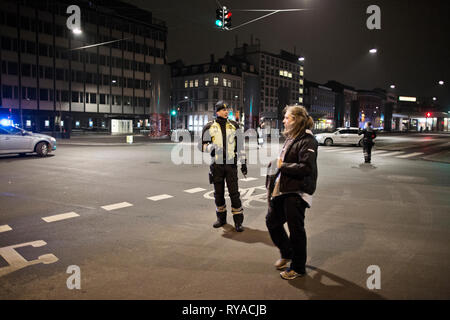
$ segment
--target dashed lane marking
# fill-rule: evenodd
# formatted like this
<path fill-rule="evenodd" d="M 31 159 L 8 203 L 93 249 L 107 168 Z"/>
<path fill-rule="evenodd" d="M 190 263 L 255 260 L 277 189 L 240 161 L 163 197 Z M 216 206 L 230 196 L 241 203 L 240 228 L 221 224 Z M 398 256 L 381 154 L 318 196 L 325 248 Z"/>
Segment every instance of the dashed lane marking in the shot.
<path fill-rule="evenodd" d="M 8 225 L 1 225 L 0 228 L 0 233 L 10 231 L 13 229 Z"/>
<path fill-rule="evenodd" d="M 78 217 L 80 216 L 76 213 L 74 212 L 71 212 L 67 213 L 61 214 L 45 217 L 44 217 L 41 219 L 48 223 L 64 220 L 72 218 Z"/>
<path fill-rule="evenodd" d="M 196 193 L 207 190 L 203 188 L 192 188 L 194 189 L 190 189 L 184 190 L 184 192 L 189 193 L 191 194 Z"/>
<path fill-rule="evenodd" d="M 124 208 L 128 207 L 133 206 L 133 205 L 127 202 L 122 202 L 120 203 L 119 203 L 103 206 L 101 208 L 107 211 L 110 211 Z"/>
<path fill-rule="evenodd" d="M 423 152 L 417 152 L 408 154 L 405 155 L 397 156 L 397 158 L 408 158 L 424 154 Z"/>
<path fill-rule="evenodd" d="M 146 198 L 153 201 L 158 201 L 174 197 L 172 196 L 167 194 L 163 194 L 161 195 L 160 195 L 149 197 Z"/>

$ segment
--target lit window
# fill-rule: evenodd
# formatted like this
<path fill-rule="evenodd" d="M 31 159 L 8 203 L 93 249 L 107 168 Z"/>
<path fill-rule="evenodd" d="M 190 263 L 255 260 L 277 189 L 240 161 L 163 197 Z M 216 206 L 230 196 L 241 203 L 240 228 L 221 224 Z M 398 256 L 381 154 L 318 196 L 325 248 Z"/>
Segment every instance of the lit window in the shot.
<path fill-rule="evenodd" d="M 299 82 L 302 86 L 303 84 L 303 79 L 300 79 Z"/>
<path fill-rule="evenodd" d="M 226 66 L 224 65 L 222 65 L 222 72 L 226 72 Z"/>
<path fill-rule="evenodd" d="M 223 86 L 225 86 L 226 88 L 227 84 L 227 80 L 225 79 L 223 79 Z"/>
<path fill-rule="evenodd" d="M 292 73 L 290 71 L 288 74 L 289 79 L 290 78 L 292 78 Z"/>
<path fill-rule="evenodd" d="M 232 87 L 232 83 L 231 80 L 228 80 L 228 87 Z"/>
<path fill-rule="evenodd" d="M 185 88 L 188 88 L 188 81 L 186 79 L 185 84 Z"/>
<path fill-rule="evenodd" d="M 303 88 L 299 88 L 299 93 L 302 94 L 303 94 Z"/>
<path fill-rule="evenodd" d="M 214 77 L 214 85 L 218 85 L 219 83 L 219 78 L 218 77 Z"/>
<path fill-rule="evenodd" d="M 281 69 L 279 72 L 280 77 L 281 76 L 283 76 L 283 71 Z"/>
<path fill-rule="evenodd" d="M 303 76 L 304 74 L 304 72 L 302 71 L 300 71 L 300 76 Z"/>
<path fill-rule="evenodd" d="M 190 80 L 189 85 L 190 88 L 191 86 L 191 89 L 194 85 L 194 81 L 192 80 Z"/>
<path fill-rule="evenodd" d="M 283 71 L 283 75 L 286 77 L 288 77 L 288 72 L 287 71 Z"/>
<path fill-rule="evenodd" d="M 196 79 L 195 82 L 195 87 L 198 87 L 198 79 Z"/>
<path fill-rule="evenodd" d="M 209 84 L 209 78 L 206 78 L 205 81 L 205 86 L 208 86 Z"/>
<path fill-rule="evenodd" d="M 303 103 L 303 98 L 301 97 L 299 97 L 299 103 Z"/>

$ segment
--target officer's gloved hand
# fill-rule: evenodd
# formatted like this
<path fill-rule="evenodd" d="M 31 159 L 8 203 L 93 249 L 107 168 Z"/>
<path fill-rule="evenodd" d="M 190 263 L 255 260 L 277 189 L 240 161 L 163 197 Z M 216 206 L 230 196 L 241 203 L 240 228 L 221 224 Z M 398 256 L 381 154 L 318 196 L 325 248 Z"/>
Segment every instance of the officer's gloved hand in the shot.
<path fill-rule="evenodd" d="M 247 166 L 245 163 L 241 165 L 241 171 L 244 176 L 246 176 L 248 172 Z"/>

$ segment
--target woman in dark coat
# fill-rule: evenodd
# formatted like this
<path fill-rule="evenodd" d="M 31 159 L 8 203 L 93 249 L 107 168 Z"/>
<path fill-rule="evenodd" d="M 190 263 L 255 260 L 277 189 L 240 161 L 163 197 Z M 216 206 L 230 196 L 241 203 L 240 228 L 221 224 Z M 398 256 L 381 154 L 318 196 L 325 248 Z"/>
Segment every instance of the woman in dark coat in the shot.
<path fill-rule="evenodd" d="M 307 254 L 306 247 L 307 243 L 304 225 L 305 211 L 312 203 L 312 196 L 316 189 L 317 173 L 317 158 L 318 144 L 311 131 L 313 124 L 313 120 L 308 114 L 305 108 L 301 106 L 288 106 L 285 110 L 285 116 L 283 122 L 285 129 L 283 133 L 286 139 L 276 164 L 277 168 L 274 175 L 267 175 L 266 186 L 268 190 L 269 209 L 266 218 L 266 224 L 273 242 L 280 249 L 281 258 L 275 262 L 275 267 L 280 270 L 284 269 L 291 262 L 290 266 L 280 274 L 282 278 L 288 280 L 303 276 L 307 273 L 305 269 Z M 289 238 L 284 227 L 286 221 L 290 234 Z"/>

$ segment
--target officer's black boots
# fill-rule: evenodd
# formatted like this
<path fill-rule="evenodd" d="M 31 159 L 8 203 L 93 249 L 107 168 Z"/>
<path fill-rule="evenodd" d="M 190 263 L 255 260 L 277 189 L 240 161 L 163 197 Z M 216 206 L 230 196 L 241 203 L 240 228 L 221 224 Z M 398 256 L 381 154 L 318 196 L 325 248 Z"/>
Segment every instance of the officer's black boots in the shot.
<path fill-rule="evenodd" d="M 242 224 L 244 219 L 244 215 L 242 214 L 235 214 L 234 213 L 233 218 L 235 224 L 235 228 L 237 232 L 241 232 L 244 231 Z"/>
<path fill-rule="evenodd" d="M 226 220 L 227 213 L 226 211 L 222 212 L 217 212 L 216 210 L 217 220 L 213 225 L 214 228 L 218 228 L 226 224 L 227 223 Z"/>

